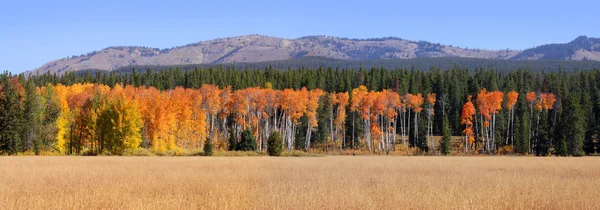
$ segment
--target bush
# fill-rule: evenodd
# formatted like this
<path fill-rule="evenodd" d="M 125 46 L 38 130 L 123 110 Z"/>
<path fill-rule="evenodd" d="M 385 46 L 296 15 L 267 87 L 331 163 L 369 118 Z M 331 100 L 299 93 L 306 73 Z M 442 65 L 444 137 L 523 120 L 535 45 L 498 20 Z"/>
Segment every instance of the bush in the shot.
<path fill-rule="evenodd" d="M 249 129 L 245 129 L 247 130 L 244 130 L 241 137 L 241 140 L 238 145 L 237 143 L 237 149 L 235 150 L 242 151 L 256 151 L 257 149 L 257 144 L 255 139 L 252 133 Z"/>
<path fill-rule="evenodd" d="M 287 151 L 282 153 L 282 156 L 297 157 L 323 157 L 326 155 L 314 153 L 310 153 L 300 150 L 294 150 L 290 152 Z"/>
<path fill-rule="evenodd" d="M 155 154 L 151 151 L 149 149 L 141 148 L 136 148 L 132 150 L 127 150 L 122 154 L 125 156 L 155 156 Z"/>
<path fill-rule="evenodd" d="M 212 142 L 210 138 L 207 138 L 204 145 L 204 155 L 207 156 L 212 156 L 213 154 L 213 146 Z"/>
<path fill-rule="evenodd" d="M 283 150 L 282 136 L 281 135 L 278 131 L 273 131 L 270 135 L 267 141 L 267 152 L 269 155 L 270 156 L 280 156 Z"/>
<path fill-rule="evenodd" d="M 218 151 L 218 150 L 212 155 L 215 156 L 219 156 L 234 157 L 238 157 L 245 156 L 243 157 L 250 156 L 262 156 L 266 155 L 265 153 L 254 151 Z"/>

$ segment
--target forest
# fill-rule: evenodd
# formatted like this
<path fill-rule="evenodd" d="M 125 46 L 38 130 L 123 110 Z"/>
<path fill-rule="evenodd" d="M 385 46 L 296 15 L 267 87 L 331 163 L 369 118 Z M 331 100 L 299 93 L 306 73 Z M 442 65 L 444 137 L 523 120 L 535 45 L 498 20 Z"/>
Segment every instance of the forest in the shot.
<path fill-rule="evenodd" d="M 356 69 L 313 68 L 277 69 L 270 67 L 253 69 L 217 66 L 184 70 L 178 68 L 161 71 L 101 72 L 74 72 L 62 74 L 31 75 L 4 73 L 0 75 L 0 153 L 10 155 L 25 154 L 48 155 L 119 155 L 141 149 L 156 153 L 177 155 L 207 147 L 222 151 L 238 150 L 263 152 L 268 149 L 267 139 L 275 132 L 284 150 L 329 151 L 355 150 L 376 154 L 390 154 L 396 151 L 408 151 L 412 154 L 482 154 L 491 155 L 500 154 L 577 156 L 598 154 L 600 148 L 598 141 L 600 130 L 600 70 L 538 71 L 525 70 L 501 71 L 483 68 L 469 69 L 456 66 L 444 69 L 432 67 L 426 71 L 415 69 L 360 68 Z M 462 142 L 455 146 L 451 144 L 451 136 L 460 136 Z M 433 136 L 442 136 L 441 141 Z"/>

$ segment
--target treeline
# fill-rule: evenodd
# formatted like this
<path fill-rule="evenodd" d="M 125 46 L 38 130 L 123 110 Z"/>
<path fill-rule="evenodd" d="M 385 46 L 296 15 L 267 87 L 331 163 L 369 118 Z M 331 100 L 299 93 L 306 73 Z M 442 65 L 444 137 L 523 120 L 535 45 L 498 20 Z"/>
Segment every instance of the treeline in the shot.
<path fill-rule="evenodd" d="M 156 72 L 152 71 L 124 73 L 69 73 L 61 76 L 48 74 L 28 77 L 6 73 L 0 77 L 0 127 L 0 148 L 2 152 L 12 154 L 28 151 L 68 154 L 120 154 L 127 150 L 140 147 L 160 151 L 177 151 L 200 148 L 208 138 L 219 150 L 236 149 L 230 146 L 241 142 L 243 131 L 251 132 L 257 151 L 266 149 L 266 139 L 271 131 L 280 131 L 284 147 L 289 150 L 298 149 L 307 150 L 360 149 L 371 152 L 386 153 L 402 150 L 435 153 L 463 152 L 470 153 L 509 153 L 547 155 L 580 155 L 597 153 L 600 128 L 600 70 L 580 71 L 536 72 L 520 70 L 506 72 L 484 69 L 467 70 L 457 66 L 446 70 L 432 68 L 428 71 L 401 69 L 389 70 L 382 68 L 343 70 L 328 68 L 310 69 L 306 68 L 279 70 L 271 68 L 259 69 L 207 68 L 185 71 L 178 69 Z M 449 144 L 451 135 L 463 137 L 462 143 L 452 148 Z M 442 141 L 432 136 L 443 136 Z"/>
<path fill-rule="evenodd" d="M 197 69 L 235 69 L 239 70 L 272 68 L 281 70 L 302 69 L 317 69 L 324 66 L 334 69 L 358 69 L 363 68 L 368 70 L 372 67 L 390 69 L 413 69 L 428 70 L 432 68 L 449 69 L 457 67 L 474 70 L 481 68 L 490 69 L 494 69 L 500 72 L 507 72 L 521 69 L 536 72 L 544 71 L 547 72 L 552 72 L 576 70 L 588 70 L 600 68 L 600 61 L 586 60 L 563 60 L 559 59 L 551 60 L 512 60 L 445 57 L 416 58 L 408 59 L 385 59 L 363 60 L 350 60 L 334 59 L 323 57 L 305 56 L 286 60 L 276 61 L 254 62 L 249 63 L 245 62 L 221 64 L 202 64 L 170 65 L 134 65 L 121 67 L 113 70 L 112 72 L 122 73 L 143 72 L 149 70 L 153 72 L 167 70 L 180 69 L 183 71 L 189 71 Z M 105 70 L 83 69 L 79 73 L 92 72 L 106 72 Z M 27 74 L 35 75 L 34 71 Z M 300 55 L 304 52 L 296 52 Z"/>
<path fill-rule="evenodd" d="M 432 67 L 443 69 L 451 69 L 457 66 L 468 69 L 476 69 L 481 68 L 494 69 L 500 72 L 506 72 L 521 69 L 535 72 L 544 71 L 554 71 L 580 69 L 592 69 L 600 67 L 600 61 L 584 60 L 585 61 L 545 60 L 512 60 L 490 59 L 447 57 L 442 57 L 403 59 L 385 59 L 363 60 L 349 60 L 333 59 L 322 57 L 316 57 L 307 56 L 288 60 L 248 63 L 242 63 L 222 64 L 224 68 L 247 69 L 264 69 L 270 67 L 283 70 L 306 68 L 313 69 L 317 69 L 323 66 L 330 67 L 334 69 L 357 69 L 364 68 L 369 69 L 373 67 L 391 69 L 415 69 L 428 70 Z M 129 66 L 116 69 L 117 72 L 130 73 L 135 69 L 144 71 L 150 69 L 153 71 L 157 71 L 180 68 L 184 71 L 214 67 L 214 64 L 191 64 L 189 65 L 167 66 Z"/>

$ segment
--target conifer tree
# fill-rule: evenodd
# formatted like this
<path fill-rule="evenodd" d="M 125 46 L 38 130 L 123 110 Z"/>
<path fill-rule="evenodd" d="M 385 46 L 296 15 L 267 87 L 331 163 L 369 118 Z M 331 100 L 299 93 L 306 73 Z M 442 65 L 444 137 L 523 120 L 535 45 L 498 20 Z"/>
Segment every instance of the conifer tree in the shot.
<path fill-rule="evenodd" d="M 578 98 L 572 95 L 566 97 L 567 98 L 564 104 L 563 117 L 562 131 L 563 137 L 566 141 L 566 155 L 579 156 L 583 155 L 583 143 L 585 132 L 584 123 L 585 121 L 583 117 L 581 111 L 581 107 Z"/>
<path fill-rule="evenodd" d="M 270 135 L 267 141 L 267 146 L 268 144 L 267 151 L 268 155 L 271 156 L 280 156 L 283 150 L 283 140 L 281 134 L 277 131 L 273 131 Z"/>
<path fill-rule="evenodd" d="M 213 154 L 213 144 L 211 139 L 209 138 L 208 137 L 205 141 L 203 149 L 205 157 L 206 156 L 212 156 Z"/>
<path fill-rule="evenodd" d="M 16 77 L 4 81 L 0 81 L 0 153 L 16 154 L 23 151 L 23 147 L 21 133 L 24 124 L 23 115 L 23 106 L 22 102 L 23 96 L 23 87 Z"/>
<path fill-rule="evenodd" d="M 445 115 L 444 118 L 443 125 L 444 127 L 443 132 L 443 136 L 440 143 L 440 150 L 443 155 L 447 155 L 451 154 L 451 134 L 449 126 L 449 121 L 447 115 Z"/>
<path fill-rule="evenodd" d="M 257 143 L 252 133 L 249 129 L 247 129 L 243 131 L 241 136 L 241 140 L 237 146 L 237 150 L 244 151 L 256 151 L 257 149 Z"/>

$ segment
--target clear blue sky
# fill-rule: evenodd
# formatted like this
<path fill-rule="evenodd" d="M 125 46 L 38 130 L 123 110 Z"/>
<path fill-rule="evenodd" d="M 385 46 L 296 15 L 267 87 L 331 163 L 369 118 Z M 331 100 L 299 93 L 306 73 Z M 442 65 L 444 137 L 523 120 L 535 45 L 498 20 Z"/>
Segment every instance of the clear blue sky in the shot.
<path fill-rule="evenodd" d="M 82 54 L 110 46 L 130 45 L 166 48 L 217 38 L 253 34 L 260 34 L 288 38 L 295 38 L 307 35 L 327 35 L 354 38 L 367 38 L 395 36 L 411 40 L 423 40 L 462 47 L 494 49 L 523 49 L 543 44 L 568 42 L 580 35 L 600 37 L 600 1 L 529 1 L 525 0 L 483 1 L 412 1 L 408 2 L 394 1 L 355 1 L 351 0 L 330 2 L 324 0 L 278 1 L 243 1 L 239 0 L 197 1 L 108 0 L 98 1 L 70 0 L 56 1 L 7 0 L 0 3 L 0 70 L 7 70 L 16 73 L 36 68 L 49 61 L 69 56 Z"/>

